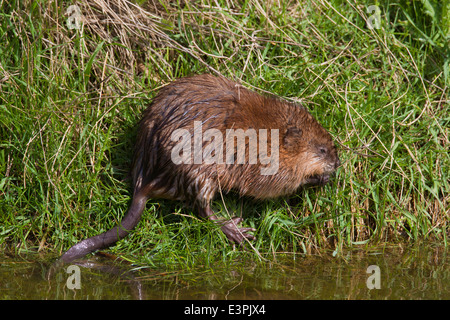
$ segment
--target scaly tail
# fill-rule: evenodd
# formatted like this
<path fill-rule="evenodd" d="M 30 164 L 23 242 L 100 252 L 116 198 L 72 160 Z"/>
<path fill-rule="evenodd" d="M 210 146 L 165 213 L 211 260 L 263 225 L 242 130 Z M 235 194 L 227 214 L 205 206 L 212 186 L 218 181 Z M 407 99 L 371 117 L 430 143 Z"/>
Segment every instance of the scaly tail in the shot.
<path fill-rule="evenodd" d="M 100 249 L 106 248 L 126 236 L 139 222 L 141 215 L 145 208 L 147 196 L 135 194 L 130 207 L 127 213 L 119 225 L 108 231 L 99 235 L 86 239 L 73 246 L 61 256 L 60 261 L 67 263 Z"/>

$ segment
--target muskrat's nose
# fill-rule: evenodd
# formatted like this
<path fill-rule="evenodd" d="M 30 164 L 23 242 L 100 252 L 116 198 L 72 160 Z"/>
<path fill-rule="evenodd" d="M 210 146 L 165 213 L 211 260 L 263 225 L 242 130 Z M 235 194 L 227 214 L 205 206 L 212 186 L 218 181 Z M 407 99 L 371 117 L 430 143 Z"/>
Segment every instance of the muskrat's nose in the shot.
<path fill-rule="evenodd" d="M 341 164 L 339 157 L 337 157 L 335 164 L 335 169 L 337 169 Z"/>

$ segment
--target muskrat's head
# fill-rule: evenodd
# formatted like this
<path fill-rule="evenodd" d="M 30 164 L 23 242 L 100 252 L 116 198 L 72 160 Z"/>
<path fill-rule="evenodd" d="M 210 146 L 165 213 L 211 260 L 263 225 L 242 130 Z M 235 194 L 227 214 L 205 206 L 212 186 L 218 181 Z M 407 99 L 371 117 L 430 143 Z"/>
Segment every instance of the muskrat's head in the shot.
<path fill-rule="evenodd" d="M 291 127 L 287 129 L 284 139 L 284 143 L 288 150 L 291 149 L 291 159 L 293 165 L 297 167 L 296 173 L 301 176 L 303 185 L 323 185 L 328 183 L 341 163 L 334 143 L 331 136 L 310 114 L 302 121 L 301 126 Z"/>
<path fill-rule="evenodd" d="M 310 166 L 315 168 L 315 172 L 312 172 L 306 179 L 305 184 L 312 185 L 324 185 L 329 182 L 331 177 L 335 175 L 335 171 L 341 164 L 334 144 L 331 148 L 327 146 L 323 145 L 313 147 L 316 149 L 313 154 L 312 159 L 310 162 L 316 164 Z"/>

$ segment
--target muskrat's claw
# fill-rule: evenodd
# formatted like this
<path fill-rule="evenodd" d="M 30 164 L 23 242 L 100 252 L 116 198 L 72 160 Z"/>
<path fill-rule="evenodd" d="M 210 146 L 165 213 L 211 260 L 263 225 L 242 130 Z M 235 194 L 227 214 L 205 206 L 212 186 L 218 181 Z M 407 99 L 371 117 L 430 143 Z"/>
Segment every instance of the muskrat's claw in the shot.
<path fill-rule="evenodd" d="M 237 225 L 241 223 L 243 219 L 239 217 L 233 217 L 232 219 L 226 222 L 225 223 L 221 228 L 224 233 L 230 241 L 240 244 L 246 239 L 250 240 L 254 240 L 255 238 L 252 234 L 248 234 L 248 232 L 252 232 L 257 230 L 253 228 L 238 228 Z"/>

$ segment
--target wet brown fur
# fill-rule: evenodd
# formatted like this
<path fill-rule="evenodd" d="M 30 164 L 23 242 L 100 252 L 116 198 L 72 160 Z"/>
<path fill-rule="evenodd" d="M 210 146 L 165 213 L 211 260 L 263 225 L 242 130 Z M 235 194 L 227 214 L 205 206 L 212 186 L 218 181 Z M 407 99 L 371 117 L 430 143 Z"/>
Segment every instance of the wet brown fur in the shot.
<path fill-rule="evenodd" d="M 64 262 L 69 262 L 96 250 L 107 247 L 127 235 L 138 223 L 148 198 L 164 198 L 178 200 L 185 200 L 197 207 L 200 215 L 219 222 L 223 231 L 229 240 L 240 243 L 245 239 L 253 239 L 252 228 L 237 228 L 242 218 L 236 218 L 221 222 L 210 208 L 210 203 L 219 190 L 226 192 L 235 189 L 241 196 L 249 196 L 260 199 L 275 197 L 293 193 L 300 187 L 306 184 L 325 184 L 340 163 L 335 146 L 329 133 L 300 105 L 287 102 L 271 96 L 263 96 L 247 89 L 241 85 L 224 78 L 205 74 L 192 77 L 179 79 L 162 88 L 144 113 L 139 125 L 132 172 L 134 191 L 132 203 L 128 212 L 118 226 L 102 234 L 84 240 L 70 248 L 60 259 Z M 242 164 L 204 164 L 176 164 L 172 161 L 171 153 L 177 142 L 171 139 L 172 133 L 177 129 L 186 129 L 193 137 L 194 121 L 201 121 L 203 132 L 208 129 L 218 129 L 225 138 L 227 129 L 267 129 L 267 147 L 269 154 L 271 149 L 271 129 L 278 129 L 279 137 L 279 169 L 274 175 L 262 175 L 260 169 L 265 166 L 259 161 L 255 164 L 249 164 L 249 140 L 235 148 L 244 148 L 246 161 Z M 211 141 L 203 141 L 203 148 Z"/>
<path fill-rule="evenodd" d="M 233 189 L 244 195 L 262 199 L 294 193 L 301 185 L 307 184 L 310 177 L 331 174 L 335 169 L 339 161 L 335 147 L 330 135 L 310 114 L 304 107 L 272 97 L 263 96 L 247 89 L 241 85 L 224 78 L 205 74 L 192 77 L 178 79 L 162 89 L 144 113 L 140 123 L 133 170 L 135 193 L 145 189 L 149 197 L 188 200 L 207 206 L 220 187 L 225 191 Z M 189 164 L 175 165 L 171 159 L 171 151 L 176 142 L 170 140 L 173 130 L 184 128 L 192 132 L 194 121 L 202 121 L 203 131 L 212 128 L 219 129 L 225 138 L 227 129 L 235 128 L 248 129 L 278 129 L 280 141 L 279 146 L 279 171 L 274 175 L 264 176 L 260 174 L 260 164 L 255 165 L 247 164 Z M 268 132 L 268 148 L 270 152 L 271 136 Z M 248 158 L 248 141 L 246 140 L 246 154 Z M 200 192 L 205 186 L 209 192 Z M 319 149 L 325 149 L 324 155 Z"/>

